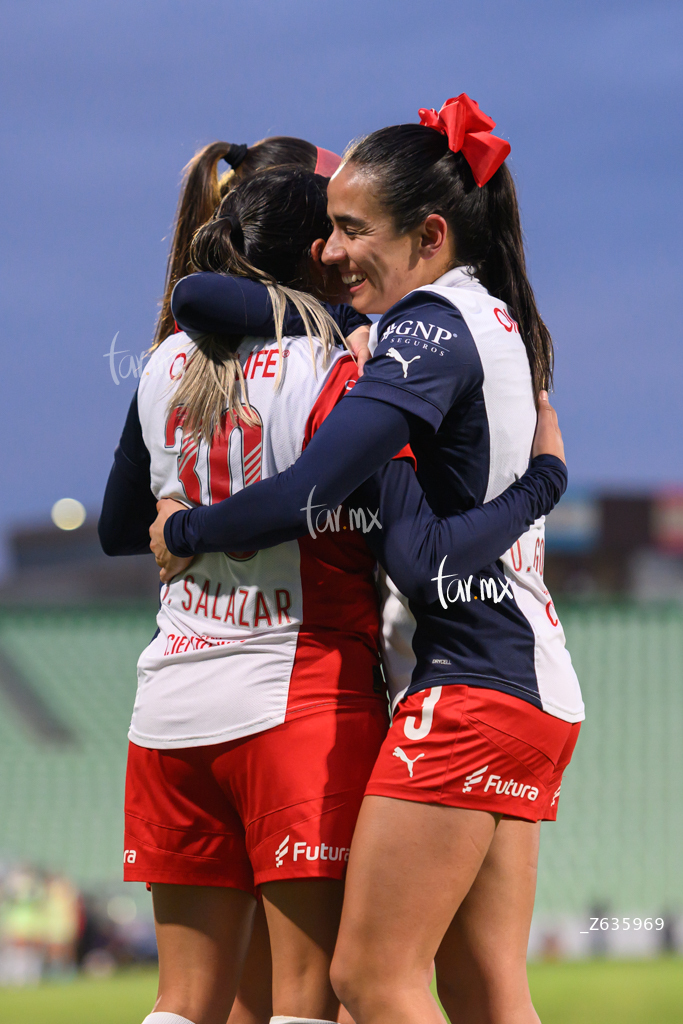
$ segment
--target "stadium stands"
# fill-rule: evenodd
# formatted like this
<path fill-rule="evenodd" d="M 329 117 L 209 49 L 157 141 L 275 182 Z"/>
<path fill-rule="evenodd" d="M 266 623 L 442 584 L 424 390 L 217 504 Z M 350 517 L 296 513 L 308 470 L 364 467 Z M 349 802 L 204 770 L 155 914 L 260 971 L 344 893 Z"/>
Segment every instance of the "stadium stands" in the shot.
<path fill-rule="evenodd" d="M 121 879 L 123 791 L 128 725 L 135 692 L 137 657 L 154 632 L 154 617 L 147 606 L 143 609 L 81 611 L 73 610 L 0 612 L 0 796 L 0 859 L 25 861 L 65 873 L 86 887 Z M 22 682 L 25 692 L 22 699 L 19 694 Z"/>
<path fill-rule="evenodd" d="M 654 915 L 683 906 L 683 877 L 679 867 L 683 841 L 683 608 L 679 605 L 643 605 L 594 602 L 560 607 L 569 645 L 584 691 L 588 716 L 563 788 L 559 822 L 543 826 L 537 909 L 542 914 L 585 914 L 598 905 L 616 914 Z M 65 873 L 85 887 L 116 883 L 121 879 L 123 787 L 127 729 L 135 691 L 135 661 L 155 628 L 149 606 L 139 609 L 0 611 L 0 859 L 21 859 Z"/>
<path fill-rule="evenodd" d="M 543 825 L 537 905 L 537 912 L 585 913 L 591 908 L 603 907 L 605 913 L 656 915 L 683 907 L 683 878 L 680 853 L 683 846 L 683 609 L 680 604 L 593 603 L 559 608 L 567 641 L 583 690 L 587 716 L 572 764 L 565 776 L 558 822 Z"/>

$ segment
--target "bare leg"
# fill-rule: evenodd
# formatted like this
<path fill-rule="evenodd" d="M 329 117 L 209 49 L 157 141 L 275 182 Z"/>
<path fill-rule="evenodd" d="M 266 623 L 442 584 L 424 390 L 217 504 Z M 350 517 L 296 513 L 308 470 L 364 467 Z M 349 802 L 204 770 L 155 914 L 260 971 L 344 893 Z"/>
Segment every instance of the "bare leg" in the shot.
<path fill-rule="evenodd" d="M 486 812 L 372 796 L 364 799 L 352 844 L 339 939 L 332 966 L 332 983 L 357 1024 L 443 1024 L 441 1013 L 429 990 L 435 956 L 460 904 L 471 887 L 490 846 L 497 825 L 494 816 Z"/>
<path fill-rule="evenodd" d="M 254 923 L 248 951 L 234 1004 L 227 1024 L 268 1024 L 272 1015 L 272 967 L 269 934 L 263 905 L 261 901 L 257 906 L 254 918 Z"/>
<path fill-rule="evenodd" d="M 477 877 L 459 909 L 442 942 L 436 957 L 437 986 L 440 998 L 452 1024 L 538 1024 L 539 1019 L 533 1007 L 527 981 L 526 956 L 535 893 L 540 825 L 516 820 L 503 820 L 499 824 L 489 850 Z"/>
<path fill-rule="evenodd" d="M 336 941 L 343 897 L 343 882 L 330 879 L 304 879 L 265 883 L 262 887 L 263 898 L 270 935 L 273 961 L 273 1014 L 336 1020 L 339 1009 L 339 1001 L 332 988 L 329 976 L 330 964 Z"/>
<path fill-rule="evenodd" d="M 225 1024 L 232 1006 L 247 951 L 256 901 L 252 895 L 237 889 L 214 887 L 187 886 L 153 883 L 152 890 L 159 957 L 159 993 L 154 1009 L 184 1016 L 196 1024 Z"/>

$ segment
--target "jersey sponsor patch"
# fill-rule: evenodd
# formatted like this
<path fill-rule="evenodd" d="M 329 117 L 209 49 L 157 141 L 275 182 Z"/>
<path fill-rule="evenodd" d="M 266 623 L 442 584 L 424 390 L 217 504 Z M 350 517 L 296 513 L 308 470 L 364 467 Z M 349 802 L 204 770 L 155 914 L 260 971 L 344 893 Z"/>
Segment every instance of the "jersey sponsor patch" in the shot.
<path fill-rule="evenodd" d="M 299 860 L 340 862 L 349 860 L 350 847 L 340 846 L 323 842 L 316 844 L 310 844 L 306 841 L 297 841 L 292 844 L 290 854 L 289 841 L 289 835 L 276 851 L 275 856 L 276 867 L 282 867 L 288 854 L 294 864 Z"/>

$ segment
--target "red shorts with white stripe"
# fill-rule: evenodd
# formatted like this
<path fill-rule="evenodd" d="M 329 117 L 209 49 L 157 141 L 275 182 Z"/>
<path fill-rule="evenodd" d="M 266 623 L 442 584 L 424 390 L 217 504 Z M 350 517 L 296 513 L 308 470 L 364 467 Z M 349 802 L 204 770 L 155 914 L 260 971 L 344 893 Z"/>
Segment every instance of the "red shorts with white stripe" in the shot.
<path fill-rule="evenodd" d="M 570 762 L 581 723 L 568 723 L 542 711 L 527 702 L 496 690 L 449 684 L 412 694 L 399 705 L 366 789 L 366 794 L 480 810 L 533 822 L 556 819 L 563 771 Z"/>
<path fill-rule="evenodd" d="M 355 824 L 366 785 L 389 724 L 383 699 L 355 702 L 296 718 L 256 735 L 214 745 L 162 750 L 129 745 L 126 782 L 124 876 L 126 881 L 231 887 L 253 892 L 255 886 L 273 880 L 322 877 L 340 879 L 344 875 Z"/>

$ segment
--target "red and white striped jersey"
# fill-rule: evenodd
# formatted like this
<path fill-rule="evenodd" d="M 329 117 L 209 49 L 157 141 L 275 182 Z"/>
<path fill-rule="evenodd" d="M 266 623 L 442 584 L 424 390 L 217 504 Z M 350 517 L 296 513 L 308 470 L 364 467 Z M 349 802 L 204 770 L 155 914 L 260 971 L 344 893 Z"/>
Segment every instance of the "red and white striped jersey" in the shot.
<path fill-rule="evenodd" d="M 138 690 L 128 738 L 143 747 L 168 748 L 213 744 L 257 733 L 283 723 L 286 718 L 347 700 L 377 700 L 372 687 L 378 640 L 378 601 L 374 581 L 374 559 L 359 532 L 351 528 L 306 537 L 257 552 L 204 554 L 162 591 L 157 634 L 138 660 Z M 251 406 L 259 421 L 254 427 L 226 416 L 211 446 L 182 434 L 183 409 L 170 409 L 171 399 L 196 346 L 184 333 L 171 336 L 152 354 L 139 385 L 138 405 L 143 437 L 151 458 L 151 488 L 156 497 L 172 497 L 191 505 L 216 503 L 254 482 L 284 470 L 296 461 L 303 447 L 332 408 L 357 381 L 354 359 L 336 348 L 325 362 L 321 343 L 314 341 L 315 370 L 308 337 L 285 337 L 281 361 L 275 340 L 245 339 L 239 349 Z M 368 671 L 341 674 L 341 659 L 359 657 Z M 280 384 L 275 387 L 279 362 L 283 363 Z"/>

